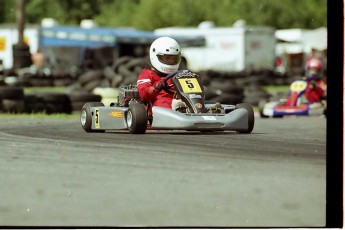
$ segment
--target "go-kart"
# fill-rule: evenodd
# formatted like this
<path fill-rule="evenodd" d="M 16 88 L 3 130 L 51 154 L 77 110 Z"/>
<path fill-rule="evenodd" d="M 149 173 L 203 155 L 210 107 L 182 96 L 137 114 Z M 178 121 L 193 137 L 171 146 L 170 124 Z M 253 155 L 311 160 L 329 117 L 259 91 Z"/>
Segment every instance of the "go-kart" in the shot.
<path fill-rule="evenodd" d="M 326 115 L 327 105 L 326 100 L 322 100 L 321 102 L 309 103 L 304 94 L 308 86 L 308 82 L 304 80 L 297 80 L 292 82 L 290 86 L 290 92 L 288 97 L 280 99 L 277 101 L 268 101 L 264 100 L 259 102 L 259 113 L 261 118 L 276 117 L 282 117 L 290 115 L 304 116 L 321 115 Z"/>
<path fill-rule="evenodd" d="M 201 84 L 200 77 L 196 74 L 187 70 L 182 70 L 169 74 L 164 79 L 166 86 L 162 89 L 171 94 L 174 94 L 174 98 L 181 101 L 186 106 L 180 106 L 175 110 L 156 106 L 152 106 L 151 102 L 140 98 L 136 85 L 130 85 L 119 87 L 118 103 L 105 106 L 100 102 L 88 102 L 82 107 L 80 119 L 82 127 L 86 132 L 103 132 L 107 130 L 127 130 L 132 134 L 143 134 L 148 130 L 176 130 L 199 131 L 222 131 L 227 130 L 234 131 L 238 133 L 251 133 L 254 126 L 254 114 L 252 105 L 248 103 L 240 103 L 236 105 L 232 105 L 216 103 L 205 103 L 204 96 L 204 89 Z M 168 85 L 168 79 L 171 79 L 172 84 Z"/>

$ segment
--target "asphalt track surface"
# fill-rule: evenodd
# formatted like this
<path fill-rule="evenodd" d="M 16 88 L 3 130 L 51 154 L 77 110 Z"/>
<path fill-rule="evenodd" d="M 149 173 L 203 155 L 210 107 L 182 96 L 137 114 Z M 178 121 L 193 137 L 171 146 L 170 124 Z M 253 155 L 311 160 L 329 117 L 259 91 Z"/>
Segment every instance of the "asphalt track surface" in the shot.
<path fill-rule="evenodd" d="M 17 226 L 106 227 L 324 227 L 326 222 L 326 119 L 322 117 L 287 117 L 280 119 L 264 119 L 256 117 L 253 134 L 239 134 L 231 132 L 202 133 L 198 132 L 149 131 L 144 135 L 131 135 L 126 132 L 86 133 L 81 127 L 78 119 L 36 118 L 1 118 L 0 127 L 0 179 L 1 183 L 0 206 L 0 226 Z"/>

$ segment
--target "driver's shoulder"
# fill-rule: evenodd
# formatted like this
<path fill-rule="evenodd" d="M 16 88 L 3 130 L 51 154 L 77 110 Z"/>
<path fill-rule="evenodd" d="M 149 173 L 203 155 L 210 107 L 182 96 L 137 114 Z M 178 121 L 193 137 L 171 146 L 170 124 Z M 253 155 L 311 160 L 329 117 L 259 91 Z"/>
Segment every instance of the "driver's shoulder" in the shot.
<path fill-rule="evenodd" d="M 156 79 L 160 80 L 160 76 L 156 73 L 153 71 L 149 69 L 145 68 L 145 70 L 144 68 L 140 74 L 139 74 L 138 78 L 145 78 Z"/>

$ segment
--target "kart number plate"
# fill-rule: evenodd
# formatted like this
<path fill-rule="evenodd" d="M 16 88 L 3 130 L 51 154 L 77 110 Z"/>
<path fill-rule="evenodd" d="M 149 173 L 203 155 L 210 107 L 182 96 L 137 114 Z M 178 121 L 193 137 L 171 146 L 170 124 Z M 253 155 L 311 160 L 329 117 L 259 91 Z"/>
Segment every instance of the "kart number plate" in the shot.
<path fill-rule="evenodd" d="M 196 78 L 190 78 L 186 79 L 186 78 L 184 79 L 178 79 L 184 93 L 201 93 L 202 91 L 200 86 Z"/>
<path fill-rule="evenodd" d="M 100 128 L 100 124 L 99 111 L 97 107 L 95 110 L 95 128 Z"/>
<path fill-rule="evenodd" d="M 307 87 L 307 83 L 304 81 L 296 81 L 292 83 L 290 87 L 290 90 L 294 92 L 300 92 L 306 89 Z"/>

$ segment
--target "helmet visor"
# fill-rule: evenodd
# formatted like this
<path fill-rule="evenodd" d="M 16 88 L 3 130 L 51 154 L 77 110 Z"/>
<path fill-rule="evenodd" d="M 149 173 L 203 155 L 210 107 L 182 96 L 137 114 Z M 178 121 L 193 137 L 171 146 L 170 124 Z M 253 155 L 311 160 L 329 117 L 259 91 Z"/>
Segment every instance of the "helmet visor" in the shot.
<path fill-rule="evenodd" d="M 159 61 L 164 64 L 171 65 L 175 65 L 179 63 L 180 63 L 181 58 L 181 54 L 174 55 L 164 54 L 162 55 L 158 54 L 157 56 Z"/>
<path fill-rule="evenodd" d="M 309 74 L 317 74 L 318 73 L 318 69 L 314 68 L 309 68 L 308 71 Z"/>

